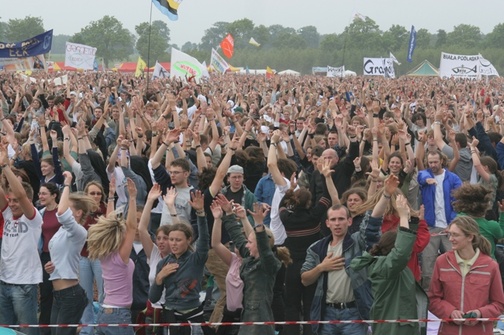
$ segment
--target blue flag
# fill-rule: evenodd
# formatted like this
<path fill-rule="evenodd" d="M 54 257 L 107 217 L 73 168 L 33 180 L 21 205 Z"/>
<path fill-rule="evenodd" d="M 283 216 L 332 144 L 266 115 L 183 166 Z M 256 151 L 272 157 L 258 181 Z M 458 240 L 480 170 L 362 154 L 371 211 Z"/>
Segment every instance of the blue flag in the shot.
<path fill-rule="evenodd" d="M 22 58 L 35 56 L 47 53 L 51 50 L 52 44 L 53 30 L 49 30 L 41 34 L 21 42 L 9 43 L 0 42 L 0 58 Z"/>
<path fill-rule="evenodd" d="M 416 31 L 413 25 L 411 28 L 410 37 L 408 45 L 407 61 L 411 63 L 414 50 L 416 46 Z"/>

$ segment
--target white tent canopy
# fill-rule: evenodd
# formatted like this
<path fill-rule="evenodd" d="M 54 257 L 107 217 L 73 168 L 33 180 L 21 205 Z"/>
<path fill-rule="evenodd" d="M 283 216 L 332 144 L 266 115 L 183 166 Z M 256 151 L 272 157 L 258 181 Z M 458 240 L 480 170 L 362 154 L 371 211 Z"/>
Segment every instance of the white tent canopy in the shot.
<path fill-rule="evenodd" d="M 298 72 L 293 70 L 288 69 L 283 71 L 278 72 L 279 75 L 288 75 L 298 76 L 302 75 Z"/>

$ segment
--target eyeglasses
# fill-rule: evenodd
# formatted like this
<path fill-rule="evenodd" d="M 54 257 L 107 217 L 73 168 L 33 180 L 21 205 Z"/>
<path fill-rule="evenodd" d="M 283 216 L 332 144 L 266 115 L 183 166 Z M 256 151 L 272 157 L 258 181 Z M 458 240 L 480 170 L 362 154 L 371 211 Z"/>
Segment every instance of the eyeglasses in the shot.
<path fill-rule="evenodd" d="M 169 174 L 177 175 L 183 173 L 183 171 L 169 171 Z"/>
<path fill-rule="evenodd" d="M 98 195 L 101 196 L 102 194 L 102 192 L 90 192 L 89 195 L 94 196 Z"/>

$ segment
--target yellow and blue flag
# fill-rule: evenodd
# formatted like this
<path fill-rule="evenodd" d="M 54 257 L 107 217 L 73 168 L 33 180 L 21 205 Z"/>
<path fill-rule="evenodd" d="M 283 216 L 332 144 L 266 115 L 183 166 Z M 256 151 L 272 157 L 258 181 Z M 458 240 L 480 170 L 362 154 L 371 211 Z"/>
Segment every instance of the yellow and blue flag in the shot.
<path fill-rule="evenodd" d="M 178 20 L 178 8 L 180 4 L 183 0 L 152 0 L 153 4 L 164 14 L 171 20 L 174 21 Z"/>

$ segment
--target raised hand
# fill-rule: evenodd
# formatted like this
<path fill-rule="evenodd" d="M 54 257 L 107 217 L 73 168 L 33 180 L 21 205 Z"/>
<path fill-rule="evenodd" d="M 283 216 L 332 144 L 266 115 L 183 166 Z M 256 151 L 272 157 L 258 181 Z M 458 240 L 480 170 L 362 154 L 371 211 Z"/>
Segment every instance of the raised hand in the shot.
<path fill-rule="evenodd" d="M 192 208 L 198 212 L 198 211 L 202 211 L 204 208 L 204 198 L 202 192 L 199 190 L 196 191 L 191 193 L 191 200 L 189 200 L 189 202 Z"/>
<path fill-rule="evenodd" d="M 166 204 L 169 208 L 174 206 L 175 202 L 175 200 L 178 194 L 176 189 L 175 187 L 171 187 L 167 189 L 166 195 L 164 195 L 163 199 Z M 160 188 L 158 184 L 159 190 Z M 150 194 L 149 192 L 149 196 L 150 198 Z"/>

